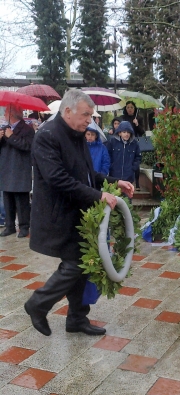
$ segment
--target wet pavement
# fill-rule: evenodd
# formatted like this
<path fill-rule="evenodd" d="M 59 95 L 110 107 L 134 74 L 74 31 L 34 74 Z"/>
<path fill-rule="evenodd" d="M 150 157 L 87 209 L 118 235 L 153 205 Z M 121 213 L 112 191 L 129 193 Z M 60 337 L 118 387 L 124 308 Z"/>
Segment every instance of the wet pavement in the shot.
<path fill-rule="evenodd" d="M 35 288 L 40 287 L 57 267 L 59 260 L 38 254 L 30 250 L 28 237 L 19 240 L 16 235 L 0 238 L 0 267 L 1 272 L 0 283 L 1 287 L 0 320 L 0 394 L 5 395 L 113 395 L 180 395 L 180 253 L 172 247 L 156 247 L 141 240 L 139 252 L 133 256 L 132 269 L 132 276 L 124 280 L 123 285 L 115 299 L 108 300 L 101 296 L 96 305 L 92 305 L 89 317 L 92 323 L 105 327 L 107 331 L 105 336 L 98 337 L 88 336 L 82 333 L 73 334 L 65 332 L 65 321 L 67 309 L 67 299 L 65 298 L 54 306 L 48 317 L 52 333 L 51 337 L 46 337 L 37 332 L 32 326 L 29 316 L 25 312 L 23 306 Z M 142 220 L 145 221 L 149 213 L 142 213 Z"/>

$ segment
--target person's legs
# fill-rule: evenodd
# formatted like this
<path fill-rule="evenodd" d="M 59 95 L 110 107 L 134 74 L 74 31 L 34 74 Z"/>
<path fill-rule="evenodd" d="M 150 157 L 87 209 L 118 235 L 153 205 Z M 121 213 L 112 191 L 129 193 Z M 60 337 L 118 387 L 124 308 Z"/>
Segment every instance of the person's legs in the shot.
<path fill-rule="evenodd" d="M 31 317 L 32 323 L 35 328 L 40 332 L 47 336 L 51 335 L 51 330 L 47 321 L 46 316 L 48 312 L 53 306 L 57 302 L 61 300 L 69 291 L 72 287 L 73 288 L 78 279 L 81 275 L 82 271 L 78 266 L 78 262 L 72 261 L 64 261 L 60 263 L 57 271 L 55 271 L 51 277 L 47 281 L 44 286 L 40 288 L 35 290 L 33 294 L 28 301 L 24 305 L 26 311 Z"/>
<path fill-rule="evenodd" d="M 47 315 L 48 311 L 50 311 L 54 304 L 61 300 L 65 296 L 67 295 L 71 288 L 73 288 L 79 277 L 81 276 L 82 270 L 77 266 L 78 262 L 72 261 L 62 261 L 57 269 L 47 281 L 44 286 L 35 290 L 33 294 L 30 298 L 27 303 L 34 309 L 41 312 L 43 315 Z M 78 294 L 78 288 L 77 291 Z"/>
<path fill-rule="evenodd" d="M 83 294 L 88 276 L 84 275 L 82 275 L 76 282 L 74 286 L 66 295 L 67 298 L 69 303 L 69 307 L 67 315 L 66 324 L 68 326 L 74 325 L 78 325 L 82 323 L 89 322 L 88 318 L 86 317 L 90 310 L 90 306 L 88 305 L 82 305 Z"/>
<path fill-rule="evenodd" d="M 67 316 L 66 321 L 66 331 L 71 333 L 78 332 L 83 332 L 89 335 L 104 335 L 107 329 L 97 327 L 97 326 L 91 324 L 87 316 L 90 310 L 90 305 L 82 305 L 83 295 L 86 283 L 88 276 L 82 275 L 77 281 L 74 286 L 66 295 L 69 302 L 69 307 Z M 77 292 L 78 289 L 78 294 Z"/>
<path fill-rule="evenodd" d="M 13 192 L 3 192 L 3 196 L 5 212 L 5 229 L 1 234 L 1 236 L 7 236 L 11 234 L 16 233 L 15 225 L 16 211 L 16 207 L 15 203 L 14 194 Z"/>
<path fill-rule="evenodd" d="M 29 192 L 17 192 L 14 194 L 15 198 L 16 206 L 18 218 L 20 232 L 19 236 L 21 233 L 23 238 L 23 236 L 27 236 L 29 234 L 30 218 L 30 201 Z"/>
<path fill-rule="evenodd" d="M 1 190 L 0 195 L 0 226 L 5 226 L 5 213 L 4 206 L 3 197 L 3 193 Z"/>
<path fill-rule="evenodd" d="M 37 289 L 25 304 L 25 310 L 31 317 L 33 326 L 40 332 L 47 336 L 51 335 L 51 331 L 46 318 L 48 311 L 52 308 L 54 304 L 61 300 L 65 296 L 67 296 L 70 303 L 70 306 L 68 314 L 66 329 L 69 332 L 76 332 L 81 331 L 91 335 L 100 335 L 105 333 L 105 329 L 91 326 L 88 319 L 86 317 L 90 310 L 89 306 L 82 306 L 82 297 L 85 285 L 85 276 L 82 276 L 82 271 L 83 270 L 78 267 L 79 261 L 64 261 L 60 263 L 57 271 L 55 271 L 42 288 Z M 83 277 L 83 280 L 80 278 Z"/>
<path fill-rule="evenodd" d="M 140 166 L 135 172 L 135 179 L 136 189 L 139 189 L 140 190 L 139 180 L 140 174 Z"/>

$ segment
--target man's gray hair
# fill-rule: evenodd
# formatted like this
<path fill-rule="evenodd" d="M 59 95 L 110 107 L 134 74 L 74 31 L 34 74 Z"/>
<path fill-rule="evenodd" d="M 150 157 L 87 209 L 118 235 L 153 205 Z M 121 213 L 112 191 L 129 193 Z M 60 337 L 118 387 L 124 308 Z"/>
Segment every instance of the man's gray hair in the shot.
<path fill-rule="evenodd" d="M 9 115 L 14 117 L 15 119 L 19 120 L 23 119 L 23 110 L 21 106 L 12 104 L 8 106 L 9 108 Z"/>
<path fill-rule="evenodd" d="M 77 89 L 71 89 L 65 93 L 61 102 L 59 110 L 62 116 L 63 116 L 66 108 L 70 108 L 73 112 L 76 112 L 77 107 L 78 103 L 82 101 L 86 102 L 89 107 L 94 108 L 95 105 L 93 101 L 90 97 L 90 96 L 86 94 L 82 91 Z"/>

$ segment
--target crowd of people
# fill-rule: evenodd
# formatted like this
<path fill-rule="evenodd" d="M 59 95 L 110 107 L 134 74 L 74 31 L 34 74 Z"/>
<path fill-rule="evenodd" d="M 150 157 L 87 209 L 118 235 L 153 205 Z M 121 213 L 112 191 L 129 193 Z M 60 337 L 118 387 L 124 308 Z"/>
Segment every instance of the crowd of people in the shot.
<path fill-rule="evenodd" d="M 86 210 L 95 202 L 106 200 L 107 204 L 113 209 L 117 202 L 115 196 L 100 190 L 105 179 L 110 183 L 117 182 L 123 193 L 131 200 L 134 192 L 133 182 L 136 181 L 136 189 L 139 189 L 139 167 L 141 160 L 141 154 L 135 136 L 144 134 L 142 118 L 138 114 L 137 108 L 133 102 L 127 102 L 121 117 L 115 117 L 112 122 L 112 127 L 109 132 L 110 137 L 107 142 L 103 143 L 97 126 L 98 120 L 92 120 L 94 104 L 90 97 L 81 91 L 73 89 L 65 93 L 60 105 L 59 112 L 51 119 L 43 123 L 41 127 L 33 127 L 24 121 L 22 108 L 13 105 L 6 107 L 5 118 L 9 126 L 0 130 L 0 189 L 3 193 L 3 197 L 5 213 L 4 223 L 5 227 L 0 236 L 4 237 L 16 233 L 16 217 L 18 221 L 19 238 L 28 236 L 30 228 L 30 248 L 35 251 L 50 256 L 60 258 L 61 262 L 56 270 L 42 288 L 36 289 L 31 297 L 25 304 L 25 310 L 30 317 L 33 325 L 38 331 L 47 336 L 52 333 L 46 316 L 55 303 L 59 301 L 66 295 L 69 305 L 66 322 L 66 332 L 83 332 L 90 335 L 101 335 L 105 333 L 105 329 L 92 325 L 87 317 L 90 310 L 89 305 L 82 305 L 82 298 L 87 278 L 79 267 L 81 256 L 79 243 L 81 239 L 77 229 L 81 219 L 81 210 Z M 33 167 L 33 198 L 30 206 L 29 194 L 32 188 L 32 165 Z M 3 211 L 2 196 L 1 197 L 1 211 Z"/>
<path fill-rule="evenodd" d="M 45 115 L 36 111 L 32 112 L 28 118 L 28 122 L 24 121 L 22 108 L 11 105 L 7 107 L 5 114 L 5 121 L 11 126 L 0 131 L 0 145 L 1 149 L 0 160 L 0 226 L 5 228 L 0 235 L 1 237 L 16 233 L 16 220 L 18 220 L 18 226 L 19 230 L 18 237 L 25 237 L 29 234 L 30 214 L 30 206 L 29 193 L 32 188 L 31 147 L 34 135 L 38 130 L 40 125 L 48 119 L 50 115 Z M 126 105 L 123 110 L 123 115 L 114 117 L 111 123 L 112 127 L 108 131 L 109 136 L 108 141 L 104 143 L 99 132 L 98 127 L 100 120 L 99 113 L 92 118 L 90 123 L 86 128 L 85 136 L 93 164 L 94 170 L 103 174 L 118 177 L 125 181 L 135 182 L 136 191 L 140 191 L 139 181 L 141 157 L 135 138 L 144 135 L 143 119 L 138 113 L 138 109 L 133 101 L 127 101 Z M 122 131 L 122 124 L 124 129 Z M 8 157 L 8 164 L 6 159 Z"/>

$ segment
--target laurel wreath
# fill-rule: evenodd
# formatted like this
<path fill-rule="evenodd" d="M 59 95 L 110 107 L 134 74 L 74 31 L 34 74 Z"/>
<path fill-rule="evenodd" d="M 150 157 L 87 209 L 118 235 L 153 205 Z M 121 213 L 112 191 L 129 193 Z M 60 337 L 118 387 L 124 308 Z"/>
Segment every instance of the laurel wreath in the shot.
<path fill-rule="evenodd" d="M 100 225 L 104 217 L 104 209 L 107 203 L 100 201 L 96 203 L 86 211 L 81 210 L 82 216 L 81 221 L 81 225 L 77 226 L 80 234 L 84 241 L 80 242 L 80 249 L 82 253 L 82 264 L 78 265 L 83 269 L 83 274 L 89 274 L 89 281 L 90 281 L 96 284 L 98 291 L 109 299 L 115 297 L 122 285 L 109 279 L 105 270 L 104 270 L 102 261 L 99 255 L 98 244 L 99 225 Z M 130 249 L 128 246 L 130 242 L 130 239 L 126 237 L 124 219 L 121 211 L 117 208 L 111 211 L 109 223 L 110 235 L 110 240 L 107 240 L 111 249 L 113 247 L 112 262 L 116 271 L 119 272 L 122 267 L 123 267 L 125 258 Z M 129 203 L 129 199 L 121 196 L 121 191 L 117 186 L 117 182 L 113 184 L 109 184 L 105 179 L 103 186 L 103 192 L 108 192 L 116 196 L 120 196 L 125 200 L 131 212 L 135 233 L 140 236 L 140 218 L 138 212 L 134 209 L 133 205 Z M 135 240 L 135 249 L 136 251 L 139 243 L 138 236 Z M 129 272 L 127 276 L 131 275 L 129 270 Z"/>

